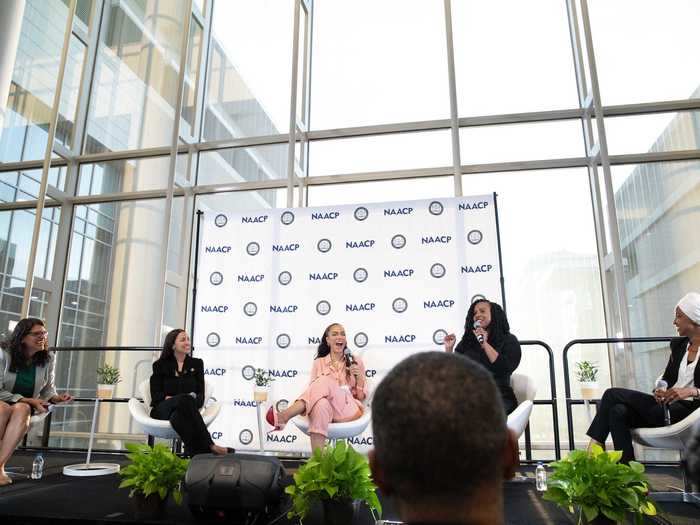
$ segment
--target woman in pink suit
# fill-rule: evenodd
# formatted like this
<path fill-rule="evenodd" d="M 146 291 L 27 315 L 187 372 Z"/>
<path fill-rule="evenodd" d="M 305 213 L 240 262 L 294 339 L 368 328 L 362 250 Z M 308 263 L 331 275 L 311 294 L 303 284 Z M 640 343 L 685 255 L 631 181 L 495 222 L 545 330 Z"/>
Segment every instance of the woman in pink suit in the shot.
<path fill-rule="evenodd" d="M 363 362 L 346 351 L 347 346 L 345 330 L 342 325 L 335 323 L 328 326 L 323 333 L 312 368 L 309 386 L 292 405 L 282 412 L 275 412 L 271 406 L 265 418 L 274 428 L 270 431 L 282 430 L 290 419 L 300 414 L 308 417 L 310 422 L 309 431 L 312 449 L 324 447 L 328 432 L 328 425 L 332 422 L 344 422 L 356 420 L 362 416 L 364 408 L 362 402 L 367 396 L 365 377 L 365 368 Z"/>

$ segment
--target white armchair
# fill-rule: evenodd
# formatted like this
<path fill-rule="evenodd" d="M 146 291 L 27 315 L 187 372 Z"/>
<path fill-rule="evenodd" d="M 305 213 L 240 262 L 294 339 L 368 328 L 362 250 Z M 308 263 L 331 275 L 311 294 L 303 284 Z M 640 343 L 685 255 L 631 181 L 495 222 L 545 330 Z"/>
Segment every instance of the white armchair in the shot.
<path fill-rule="evenodd" d="M 144 431 L 148 436 L 152 436 L 174 440 L 179 437 L 172 427 L 168 420 L 159 420 L 150 417 L 151 406 L 150 383 L 150 378 L 139 384 L 139 391 L 142 397 L 142 401 L 136 398 L 131 398 L 128 403 L 130 413 L 135 422 L 142 427 Z M 212 397 L 212 391 L 211 384 L 205 380 L 205 385 L 204 406 L 200 409 L 205 425 L 209 426 L 217 417 L 221 409 L 221 404 Z"/>
<path fill-rule="evenodd" d="M 530 415 L 533 407 L 533 403 L 536 393 L 536 384 L 530 377 L 522 374 L 511 374 L 511 384 L 517 400 L 519 404 L 513 412 L 507 416 L 507 425 L 516 435 L 519 438 L 523 433 L 528 424 Z"/>
<path fill-rule="evenodd" d="M 369 406 L 365 406 L 361 417 L 353 421 L 338 423 L 339 422 L 330 423 L 328 430 L 328 439 L 332 441 L 347 439 L 361 434 L 367 427 L 371 420 L 371 410 Z M 305 434 L 309 435 L 309 419 L 304 416 L 295 416 L 292 420 L 299 429 Z"/>
<path fill-rule="evenodd" d="M 693 433 L 694 424 L 700 425 L 700 409 L 696 409 L 684 419 L 676 423 L 667 426 L 650 428 L 637 428 L 632 431 L 632 440 L 638 444 L 649 447 L 655 448 L 676 450 L 680 451 L 681 459 L 684 458 Z M 657 501 L 680 501 L 700 504 L 700 493 L 692 491 L 692 487 L 684 468 L 681 467 L 684 485 L 682 492 L 653 492 L 651 497 Z"/>

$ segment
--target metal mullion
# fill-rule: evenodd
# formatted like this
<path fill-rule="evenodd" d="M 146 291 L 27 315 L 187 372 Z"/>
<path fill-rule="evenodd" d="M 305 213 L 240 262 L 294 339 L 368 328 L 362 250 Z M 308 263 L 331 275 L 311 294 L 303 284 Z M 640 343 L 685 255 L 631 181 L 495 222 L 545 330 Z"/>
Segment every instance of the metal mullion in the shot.
<path fill-rule="evenodd" d="M 611 299 L 611 294 L 606 277 L 606 265 L 607 243 L 605 233 L 605 221 L 603 212 L 597 165 L 593 162 L 587 167 L 595 235 L 596 239 L 599 274 L 599 281 L 602 293 L 605 330 L 608 335 L 613 325 L 612 312 L 608 305 Z M 588 100 L 588 88 L 586 81 L 582 48 L 577 17 L 576 6 L 574 0 L 567 0 L 567 7 L 569 27 L 574 65 L 576 76 L 579 105 L 583 108 Z M 587 109 L 582 112 L 581 121 L 583 138 L 587 156 L 591 154 L 594 148 L 595 139 L 590 114 Z M 615 363 L 608 351 L 608 363 L 610 371 L 615 375 Z"/>
<path fill-rule="evenodd" d="M 75 121 L 75 127 L 76 131 L 73 141 L 73 148 L 79 157 L 83 152 L 84 146 L 84 139 L 87 133 L 89 109 L 89 102 L 92 96 L 92 88 L 94 81 L 95 69 L 99 48 L 99 41 L 101 34 L 103 24 L 104 4 L 104 0 L 94 2 L 93 25 L 93 30 L 90 31 L 89 38 L 86 44 L 86 58 L 83 70 L 78 97 L 78 106 Z"/>
<path fill-rule="evenodd" d="M 700 110 L 700 98 L 690 98 L 688 99 L 652 102 L 607 106 L 603 106 L 603 114 L 605 117 L 614 116 L 641 115 L 658 113 Z"/>
<path fill-rule="evenodd" d="M 96 163 L 120 160 L 129 160 L 145 158 L 155 158 L 168 156 L 170 153 L 170 146 L 159 146 L 161 147 L 143 148 L 128 150 L 113 151 L 83 155 L 76 158 L 81 164 L 90 163 Z M 187 144 L 179 146 L 178 152 L 187 152 Z"/>
<path fill-rule="evenodd" d="M 456 198 L 463 195 L 460 165 L 461 166 L 458 107 L 456 93 L 456 82 L 454 52 L 452 20 L 451 7 L 451 0 L 444 0 L 444 8 L 445 28 L 447 59 L 450 111 L 452 156 L 453 162 L 454 191 Z"/>
<path fill-rule="evenodd" d="M 0 173 L 12 171 L 25 171 L 43 168 L 44 160 L 32 160 L 30 161 L 22 161 L 6 163 L 0 163 Z M 63 158 L 56 159 L 52 159 L 51 167 L 61 167 L 67 165 L 67 160 Z"/>
<path fill-rule="evenodd" d="M 28 261 L 24 293 L 20 317 L 26 317 L 29 311 L 33 281 L 33 277 L 40 233 L 45 199 L 48 182 L 48 175 L 51 164 L 54 141 L 66 64 L 77 0 L 71 0 L 64 37 L 53 102 L 42 171 L 42 176 L 36 209 L 36 213 Z"/>
<path fill-rule="evenodd" d="M 590 21 L 588 11 L 587 0 L 581 0 L 581 18 L 583 25 L 588 60 L 594 111 L 598 134 L 598 144 L 600 148 L 600 159 L 603 172 L 603 181 L 606 191 L 606 203 L 608 214 L 609 228 L 614 265 L 613 270 L 614 285 L 618 308 L 618 316 L 623 335 L 630 335 L 630 327 L 626 296 L 620 240 L 609 161 L 606 136 L 600 94 Z M 626 345 L 624 352 L 625 373 L 627 381 L 623 381 L 623 384 L 634 385 L 630 380 L 634 381 L 634 369 L 630 348 Z"/>
<path fill-rule="evenodd" d="M 295 0 L 294 5 L 292 44 L 292 63 L 291 80 L 290 103 L 289 133 L 288 140 L 287 191 L 286 205 L 289 208 L 293 207 L 293 194 L 296 175 L 294 170 L 295 162 L 296 106 L 297 94 L 298 60 L 299 50 L 298 39 L 300 12 L 300 0 Z"/>
<path fill-rule="evenodd" d="M 165 297 L 167 282 L 167 268 L 173 200 L 175 192 L 175 176 L 178 153 L 180 123 L 182 116 L 182 110 L 184 94 L 185 70 L 186 72 L 189 44 L 190 25 L 192 18 L 192 0 L 187 0 L 182 31 L 181 53 L 180 60 L 175 110 L 170 151 L 168 184 L 166 192 L 164 225 L 164 229 L 161 247 L 160 264 L 160 285 L 159 308 L 155 311 L 159 312 L 159 322 L 154 331 L 154 343 L 158 344 L 161 338 L 161 333 L 165 315 Z"/>
<path fill-rule="evenodd" d="M 148 190 L 140 192 L 128 192 L 97 195 L 90 195 L 75 197 L 70 200 L 75 205 L 114 202 L 160 199 L 167 197 L 167 189 L 160 189 L 158 190 Z M 173 195 L 179 196 L 183 194 L 183 190 L 179 188 L 174 190 Z"/>
<path fill-rule="evenodd" d="M 204 115 L 206 104 L 206 90 L 209 65 L 212 29 L 212 17 L 214 1 L 209 1 L 206 6 L 206 11 L 201 18 L 198 14 L 198 20 L 201 24 L 202 28 L 202 39 L 200 47 L 199 67 L 195 97 L 195 117 L 192 128 L 192 133 L 195 143 L 198 143 L 201 139 L 203 131 Z"/>
<path fill-rule="evenodd" d="M 608 155 L 610 165 L 631 164 L 638 164 L 658 162 L 684 161 L 691 160 L 700 160 L 700 149 L 683 150 L 664 152 L 652 152 L 636 154 L 628 154 Z"/>
<path fill-rule="evenodd" d="M 201 142 L 194 145 L 195 149 L 199 152 L 215 151 L 236 148 L 243 148 L 255 146 L 264 146 L 269 145 L 284 144 L 289 142 L 289 134 L 267 135 L 267 136 L 225 139 L 214 141 Z"/>

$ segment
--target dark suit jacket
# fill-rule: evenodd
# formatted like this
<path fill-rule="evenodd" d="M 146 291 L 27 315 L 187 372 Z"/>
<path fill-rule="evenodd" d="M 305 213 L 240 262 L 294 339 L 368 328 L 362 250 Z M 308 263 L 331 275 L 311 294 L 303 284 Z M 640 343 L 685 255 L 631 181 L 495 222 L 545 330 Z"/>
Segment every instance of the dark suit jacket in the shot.
<path fill-rule="evenodd" d="M 175 358 L 169 359 L 159 359 L 153 363 L 153 373 L 150 379 L 151 403 L 152 407 L 165 400 L 165 396 L 174 396 L 180 394 L 188 394 L 193 391 L 196 395 L 197 408 L 201 408 L 204 403 L 204 393 L 205 389 L 203 360 L 189 356 L 185 358 L 181 374 L 177 375 L 177 362 Z"/>
<path fill-rule="evenodd" d="M 678 379 L 679 368 L 686 351 L 689 339 L 685 337 L 673 338 L 670 344 L 671 354 L 665 370 L 662 377 L 667 383 L 669 388 L 673 387 Z M 700 366 L 696 366 L 694 373 L 694 386 L 700 388 Z M 700 407 L 700 400 L 695 400 L 691 401 L 693 409 Z"/>

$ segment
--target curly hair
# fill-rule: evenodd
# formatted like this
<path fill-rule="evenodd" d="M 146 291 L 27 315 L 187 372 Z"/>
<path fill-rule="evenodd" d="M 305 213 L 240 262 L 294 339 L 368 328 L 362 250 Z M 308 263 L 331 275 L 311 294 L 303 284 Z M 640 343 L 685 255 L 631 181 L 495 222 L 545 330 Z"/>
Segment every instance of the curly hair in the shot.
<path fill-rule="evenodd" d="M 467 313 L 465 321 L 465 331 L 461 341 L 464 346 L 464 344 L 480 346 L 476 338 L 473 333 L 474 313 L 476 305 L 484 302 L 490 304 L 491 321 L 486 329 L 489 335 L 489 343 L 498 344 L 510 331 L 509 324 L 505 313 L 500 305 L 486 299 L 481 299 L 472 303 Z"/>
<path fill-rule="evenodd" d="M 45 366 L 50 359 L 49 350 L 42 350 L 34 354 L 30 360 L 26 354 L 23 342 L 23 340 L 31 331 L 37 325 L 44 327 L 45 325 L 41 319 L 31 317 L 22 319 L 16 325 L 9 337 L 0 344 L 0 348 L 7 351 L 10 355 L 9 371 L 16 372 L 20 369 L 26 368 L 34 364 L 38 366 Z"/>

